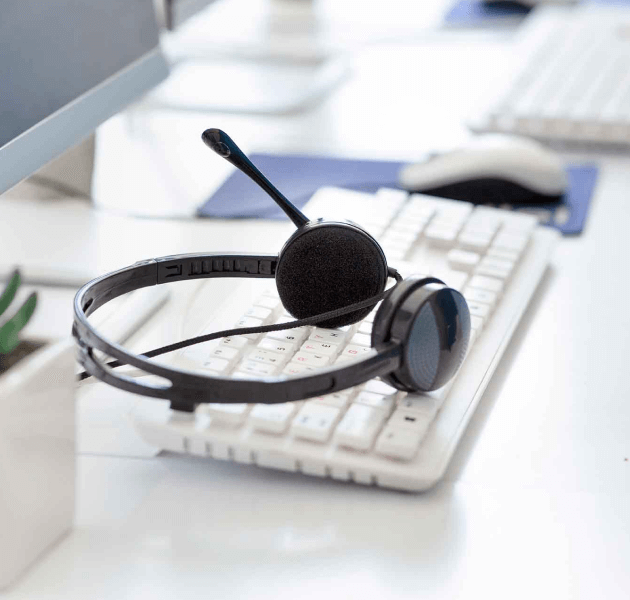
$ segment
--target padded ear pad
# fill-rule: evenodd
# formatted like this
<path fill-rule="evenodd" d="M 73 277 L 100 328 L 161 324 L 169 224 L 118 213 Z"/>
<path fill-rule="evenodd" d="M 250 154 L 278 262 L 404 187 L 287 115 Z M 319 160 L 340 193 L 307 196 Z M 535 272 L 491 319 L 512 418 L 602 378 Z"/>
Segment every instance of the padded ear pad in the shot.
<path fill-rule="evenodd" d="M 400 343 L 402 347 L 402 360 L 399 369 L 383 378 L 397 388 L 408 392 L 429 391 L 442 387 L 457 371 L 465 356 L 470 335 L 470 316 L 467 304 L 462 295 L 436 279 L 414 277 L 403 282 L 380 307 L 375 318 L 372 335 L 372 344 L 377 350 L 388 342 Z"/>
<path fill-rule="evenodd" d="M 296 318 L 305 318 L 356 303 L 376 295 L 384 290 L 387 279 L 387 262 L 380 245 L 365 230 L 350 222 L 325 221 L 320 219 L 309 223 L 298 229 L 288 241 L 280 253 L 276 270 L 276 284 L 280 298 L 286 310 Z M 333 328 L 351 324 L 367 316 L 371 307 L 319 323 L 321 327 Z"/>

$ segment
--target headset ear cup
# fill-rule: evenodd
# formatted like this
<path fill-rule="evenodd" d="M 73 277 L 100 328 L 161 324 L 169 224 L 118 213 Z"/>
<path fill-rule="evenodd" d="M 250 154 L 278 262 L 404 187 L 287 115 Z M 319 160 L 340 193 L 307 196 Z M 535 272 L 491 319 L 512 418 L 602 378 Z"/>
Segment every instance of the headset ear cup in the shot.
<path fill-rule="evenodd" d="M 384 253 L 376 240 L 360 227 L 349 222 L 321 221 L 311 222 L 297 230 L 285 245 L 280 254 L 276 271 L 276 284 L 280 298 L 286 310 L 296 318 L 304 318 L 345 307 L 377 295 L 384 290 L 387 280 L 387 264 Z M 351 324 L 365 317 L 372 309 L 368 307 L 355 312 L 322 322 L 319 327 L 333 328 Z"/>
<path fill-rule="evenodd" d="M 399 368 L 385 378 L 398 389 L 410 392 L 430 391 L 442 387 L 457 371 L 466 353 L 470 332 L 470 316 L 466 302 L 462 295 L 436 279 L 424 279 L 415 277 L 402 282 L 400 291 L 396 290 L 390 295 L 388 304 L 384 301 L 376 316 L 372 336 L 373 347 L 378 348 L 388 342 L 396 342 L 402 346 L 402 360 Z"/>
<path fill-rule="evenodd" d="M 371 344 L 375 349 L 380 350 L 391 338 L 390 328 L 395 314 L 402 302 L 414 291 L 420 287 L 429 283 L 434 283 L 443 284 L 442 281 L 436 278 L 429 278 L 416 275 L 412 275 L 397 285 L 383 301 L 380 306 L 374 318 L 371 335 Z M 403 384 L 396 376 L 394 372 L 381 378 L 399 390 L 411 392 L 416 391 Z"/>

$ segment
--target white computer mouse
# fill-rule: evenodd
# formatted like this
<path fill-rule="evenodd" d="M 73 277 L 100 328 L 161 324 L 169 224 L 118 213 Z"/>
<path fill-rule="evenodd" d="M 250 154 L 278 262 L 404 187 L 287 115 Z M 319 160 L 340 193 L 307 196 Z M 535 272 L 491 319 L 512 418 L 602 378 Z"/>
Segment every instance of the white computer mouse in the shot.
<path fill-rule="evenodd" d="M 473 138 L 465 145 L 450 151 L 430 156 L 426 160 L 405 166 L 399 173 L 399 183 L 406 190 L 479 203 L 546 203 L 559 201 L 568 187 L 567 175 L 559 158 L 555 153 L 536 141 L 523 137 L 500 134 L 485 134 Z"/>

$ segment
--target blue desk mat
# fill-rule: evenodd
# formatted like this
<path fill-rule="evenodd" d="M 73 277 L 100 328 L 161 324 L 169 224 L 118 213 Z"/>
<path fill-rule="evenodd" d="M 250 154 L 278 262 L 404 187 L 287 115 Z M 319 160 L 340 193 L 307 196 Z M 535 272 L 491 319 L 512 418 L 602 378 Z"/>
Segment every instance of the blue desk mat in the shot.
<path fill-rule="evenodd" d="M 404 162 L 362 160 L 286 155 L 252 154 L 251 160 L 287 198 L 300 208 L 304 206 L 315 192 L 322 186 L 335 186 L 374 194 L 381 187 L 399 188 L 397 183 L 398 173 Z M 583 229 L 599 169 L 593 165 L 570 165 L 566 167 L 569 180 L 569 190 L 562 203 L 556 204 L 509 206 L 502 203 L 501 207 L 537 213 L 541 222 L 555 227 L 565 234 L 579 234 Z M 271 198 L 246 176 L 235 170 L 211 197 L 197 211 L 197 216 L 215 218 L 251 218 L 280 219 L 287 218 Z M 316 219 L 318 215 L 306 215 Z"/>
<path fill-rule="evenodd" d="M 517 24 L 525 17 L 533 9 L 516 3 L 491 2 L 487 4 L 481 0 L 458 0 L 443 17 L 444 25 L 469 27 L 490 26 L 502 23 Z M 615 5 L 621 6 L 630 4 L 630 0 L 582 0 L 579 4 Z"/>

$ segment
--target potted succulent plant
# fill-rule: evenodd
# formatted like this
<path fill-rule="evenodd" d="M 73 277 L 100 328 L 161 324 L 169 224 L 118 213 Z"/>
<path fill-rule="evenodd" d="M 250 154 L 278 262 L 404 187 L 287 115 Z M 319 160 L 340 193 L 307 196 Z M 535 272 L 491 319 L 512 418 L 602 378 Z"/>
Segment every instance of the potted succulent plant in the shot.
<path fill-rule="evenodd" d="M 37 305 L 37 295 L 31 294 L 15 312 L 11 308 L 20 286 L 20 274 L 15 270 L 0 297 L 0 589 L 12 582 L 31 563 L 71 528 L 74 510 L 75 444 L 74 417 L 74 348 L 70 338 L 54 342 L 20 339 L 19 335 L 31 317 Z"/>

